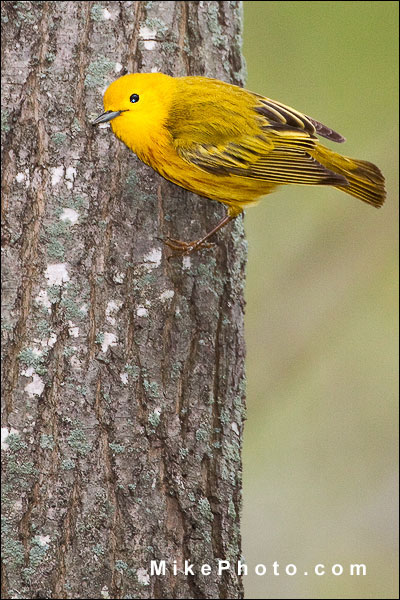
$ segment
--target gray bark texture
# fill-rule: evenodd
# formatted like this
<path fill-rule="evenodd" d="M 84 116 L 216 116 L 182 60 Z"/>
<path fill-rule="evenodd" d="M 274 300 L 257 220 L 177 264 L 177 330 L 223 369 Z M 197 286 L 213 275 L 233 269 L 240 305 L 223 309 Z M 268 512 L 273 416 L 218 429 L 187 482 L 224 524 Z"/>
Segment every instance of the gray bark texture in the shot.
<path fill-rule="evenodd" d="M 243 287 L 246 249 L 240 217 L 217 236 L 215 246 L 186 258 L 174 257 L 158 238 L 196 239 L 212 228 L 226 211 L 221 204 L 197 197 L 169 183 L 143 164 L 106 128 L 92 128 L 90 121 L 102 112 L 102 94 L 109 83 L 126 72 L 159 70 L 173 75 L 198 74 L 242 84 L 240 2 L 34 2 L 3 2 L 2 11 L 3 76 L 2 113 L 3 174 L 3 502 L 3 598 L 242 598 L 242 583 L 233 568 L 240 558 L 241 442 L 244 413 Z M 167 561 L 166 575 L 151 576 L 150 560 Z M 231 560 L 231 569 L 218 576 L 217 559 Z M 194 564 L 194 575 L 183 574 L 184 560 Z M 213 567 L 210 576 L 199 573 L 203 563 Z M 179 572 L 173 575 L 173 560 Z"/>

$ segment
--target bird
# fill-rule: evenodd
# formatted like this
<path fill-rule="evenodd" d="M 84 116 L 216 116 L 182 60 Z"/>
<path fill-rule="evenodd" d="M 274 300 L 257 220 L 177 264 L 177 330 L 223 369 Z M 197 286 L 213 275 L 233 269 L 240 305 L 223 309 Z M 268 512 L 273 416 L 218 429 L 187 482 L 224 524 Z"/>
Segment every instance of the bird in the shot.
<path fill-rule="evenodd" d="M 200 196 L 220 202 L 227 206 L 227 213 L 214 228 L 200 239 L 189 242 L 168 238 L 164 242 L 175 251 L 187 254 L 210 245 L 209 240 L 214 234 L 261 198 L 282 185 L 309 185 L 332 186 L 377 208 L 382 206 L 386 195 L 384 178 L 379 168 L 370 162 L 349 158 L 331 150 L 320 143 L 319 136 L 337 143 L 346 142 L 343 136 L 320 122 L 286 105 L 235 85 L 203 76 L 174 77 L 163 73 L 134 73 L 124 75 L 111 83 L 105 92 L 103 100 L 104 112 L 93 121 L 93 125 L 109 122 L 114 134 L 145 163 L 167 180 Z"/>

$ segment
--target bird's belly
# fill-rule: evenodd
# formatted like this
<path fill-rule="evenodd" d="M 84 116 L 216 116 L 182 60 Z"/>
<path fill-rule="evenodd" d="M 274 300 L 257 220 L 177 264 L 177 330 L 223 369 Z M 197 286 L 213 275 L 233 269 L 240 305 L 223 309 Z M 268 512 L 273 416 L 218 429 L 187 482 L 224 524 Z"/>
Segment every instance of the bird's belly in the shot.
<path fill-rule="evenodd" d="M 178 157 L 173 162 L 170 160 L 154 161 L 145 161 L 162 176 L 166 179 L 181 187 L 204 197 L 221 202 L 228 205 L 237 205 L 237 206 L 255 204 L 260 197 L 269 193 L 275 189 L 276 185 L 272 183 L 261 180 L 233 175 L 218 175 L 209 173 L 195 166 L 189 164 Z"/>

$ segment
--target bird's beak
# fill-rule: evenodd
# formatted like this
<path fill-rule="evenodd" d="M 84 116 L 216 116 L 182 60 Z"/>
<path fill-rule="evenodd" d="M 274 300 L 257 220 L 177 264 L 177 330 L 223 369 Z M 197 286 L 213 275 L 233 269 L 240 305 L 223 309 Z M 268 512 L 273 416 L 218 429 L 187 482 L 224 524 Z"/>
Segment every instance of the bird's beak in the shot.
<path fill-rule="evenodd" d="M 107 111 L 96 118 L 92 123 L 92 125 L 96 125 L 98 124 L 107 122 L 115 118 L 125 111 Z"/>

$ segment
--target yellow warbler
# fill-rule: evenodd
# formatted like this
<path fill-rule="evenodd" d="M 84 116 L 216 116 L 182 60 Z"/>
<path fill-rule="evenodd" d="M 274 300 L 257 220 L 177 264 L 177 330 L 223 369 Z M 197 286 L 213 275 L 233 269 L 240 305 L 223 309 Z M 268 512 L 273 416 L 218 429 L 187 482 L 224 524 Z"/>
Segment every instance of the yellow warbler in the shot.
<path fill-rule="evenodd" d="M 108 86 L 104 96 L 104 112 L 92 124 L 110 121 L 112 130 L 139 158 L 168 180 L 199 195 L 224 203 L 228 208 L 227 215 L 202 239 L 187 243 L 177 240 L 169 240 L 168 245 L 185 253 L 204 246 L 209 237 L 261 197 L 282 184 L 331 185 L 378 208 L 385 200 L 384 179 L 379 169 L 372 163 L 345 157 L 319 144 L 318 135 L 336 142 L 346 141 L 341 135 L 315 120 L 285 105 L 239 87 L 204 77 L 172 77 L 161 73 L 126 74 Z"/>

